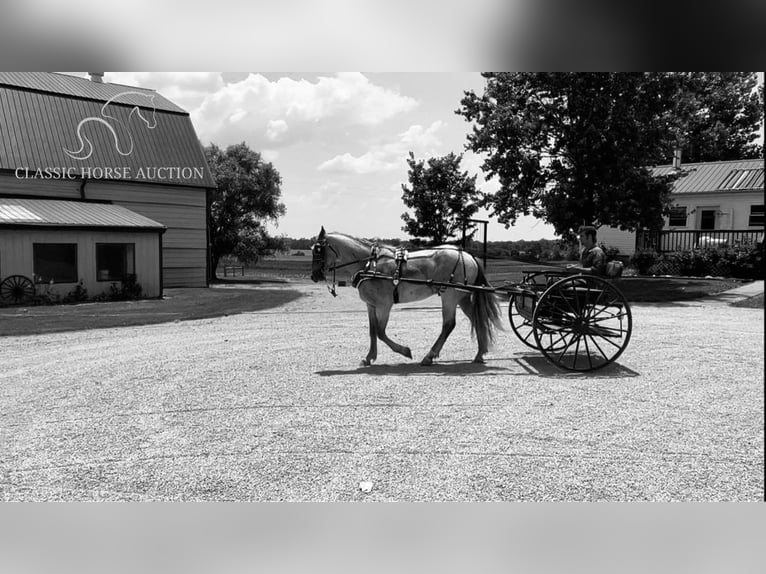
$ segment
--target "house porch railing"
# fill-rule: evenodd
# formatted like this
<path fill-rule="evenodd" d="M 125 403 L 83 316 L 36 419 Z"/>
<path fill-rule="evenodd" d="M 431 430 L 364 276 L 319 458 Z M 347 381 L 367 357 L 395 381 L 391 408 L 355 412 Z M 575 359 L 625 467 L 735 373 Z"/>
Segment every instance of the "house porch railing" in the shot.
<path fill-rule="evenodd" d="M 662 230 L 658 232 L 639 230 L 636 237 L 636 250 L 654 250 L 661 253 L 666 253 L 704 248 L 724 248 L 753 245 L 764 241 L 764 230 Z"/>

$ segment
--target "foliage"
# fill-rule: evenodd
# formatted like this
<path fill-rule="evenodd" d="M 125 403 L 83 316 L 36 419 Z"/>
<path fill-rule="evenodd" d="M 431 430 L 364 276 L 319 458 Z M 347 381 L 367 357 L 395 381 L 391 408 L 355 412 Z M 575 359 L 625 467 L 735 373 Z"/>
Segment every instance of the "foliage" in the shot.
<path fill-rule="evenodd" d="M 245 143 L 230 146 L 224 151 L 214 144 L 204 148 L 207 161 L 217 185 L 210 200 L 209 225 L 211 248 L 211 272 L 213 275 L 222 256 L 232 254 L 244 263 L 255 263 L 259 258 L 285 249 L 284 238 L 273 238 L 267 232 L 264 222 L 275 221 L 286 212 L 284 204 L 279 201 L 281 197 L 281 176 L 271 163 L 264 162 L 260 154 L 250 149 Z"/>
<path fill-rule="evenodd" d="M 477 201 L 480 197 L 480 193 L 476 188 L 476 177 L 460 171 L 460 163 L 463 156 L 452 153 L 438 158 L 430 158 L 427 162 L 415 160 L 414 154 L 410 152 L 407 162 L 409 166 L 408 176 L 411 187 L 402 184 L 403 193 L 402 198 L 405 206 L 413 210 L 414 214 L 404 213 L 401 218 L 405 223 L 403 230 L 415 239 L 422 239 L 431 244 L 442 244 L 455 237 L 461 232 L 466 221 L 475 215 L 478 210 Z M 467 236 L 473 235 L 473 230 L 468 225 Z"/>
<path fill-rule="evenodd" d="M 87 289 L 83 286 L 83 280 L 81 279 L 72 291 L 71 291 L 64 297 L 63 302 L 66 303 L 75 303 L 84 302 L 88 300 L 88 293 Z"/>
<path fill-rule="evenodd" d="M 675 275 L 698 277 L 714 276 L 747 279 L 763 279 L 763 244 L 748 246 L 737 246 L 725 249 L 705 248 L 662 254 L 652 251 L 637 251 L 632 257 L 630 261 L 640 274 Z"/>
<path fill-rule="evenodd" d="M 143 290 L 141 284 L 137 282 L 137 276 L 134 274 L 129 274 L 121 281 L 119 285 L 116 283 L 112 283 L 108 293 L 101 293 L 93 298 L 94 301 L 116 301 L 137 300 L 142 298 L 143 294 Z"/>
<path fill-rule="evenodd" d="M 678 116 L 687 120 L 686 126 L 679 126 L 679 140 L 685 162 L 700 162 L 763 158 L 763 146 L 755 142 L 763 115 L 763 88 L 757 89 L 757 76 L 751 72 L 680 72 L 681 89 L 677 101 L 677 106 L 681 111 Z"/>
<path fill-rule="evenodd" d="M 644 275 L 648 274 L 651 268 L 656 264 L 660 257 L 659 252 L 652 250 L 636 250 L 630 259 L 630 265 L 636 268 L 639 274 Z"/>
<path fill-rule="evenodd" d="M 763 117 L 762 93 L 748 92 L 755 78 L 751 73 L 698 73 L 646 72 L 596 73 L 484 73 L 487 82 L 483 95 L 467 92 L 457 112 L 475 125 L 468 139 L 468 149 L 487 156 L 482 167 L 487 178 L 497 177 L 501 189 L 486 198 L 485 206 L 508 228 L 521 215 L 535 215 L 553 225 L 558 235 L 569 238 L 581 224 L 608 225 L 624 229 L 659 228 L 668 207 L 670 186 L 678 174 L 652 178 L 650 166 L 670 163 L 675 147 L 687 147 L 689 157 L 709 160 L 753 153 L 752 133 Z"/>

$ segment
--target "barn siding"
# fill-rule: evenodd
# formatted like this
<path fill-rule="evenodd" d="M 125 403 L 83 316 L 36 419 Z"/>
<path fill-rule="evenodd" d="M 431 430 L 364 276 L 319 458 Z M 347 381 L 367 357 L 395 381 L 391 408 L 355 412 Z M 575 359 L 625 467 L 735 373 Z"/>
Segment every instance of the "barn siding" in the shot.
<path fill-rule="evenodd" d="M 112 282 L 97 281 L 96 258 L 95 247 L 96 243 L 133 243 L 137 281 L 141 284 L 144 294 L 149 297 L 157 297 L 161 296 L 159 269 L 159 233 L 149 233 L 53 229 L 35 230 L 19 229 L 0 229 L 0 279 L 17 274 L 32 278 L 34 273 L 33 243 L 77 243 L 77 266 L 78 276 L 91 297 L 109 291 Z M 63 297 L 73 290 L 77 283 L 61 283 L 52 287 L 51 291 Z M 38 285 L 38 290 L 46 287 Z"/>
<path fill-rule="evenodd" d="M 89 180 L 84 189 L 85 199 L 109 201 L 154 220 L 166 226 L 167 230 L 163 237 L 163 273 L 165 287 L 203 287 L 207 285 L 207 239 L 206 216 L 206 189 L 178 186 L 113 182 L 109 181 Z M 22 195 L 32 197 L 46 196 L 73 199 L 80 199 L 80 181 L 62 180 L 19 180 L 12 174 L 0 174 L 0 193 L 10 195 Z"/>

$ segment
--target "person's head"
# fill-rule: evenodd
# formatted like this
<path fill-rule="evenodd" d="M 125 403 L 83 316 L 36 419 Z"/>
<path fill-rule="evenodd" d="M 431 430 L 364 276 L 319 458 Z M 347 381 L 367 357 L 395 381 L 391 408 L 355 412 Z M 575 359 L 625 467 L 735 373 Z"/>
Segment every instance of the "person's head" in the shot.
<path fill-rule="evenodd" d="M 591 226 L 582 226 L 579 230 L 578 234 L 580 241 L 582 245 L 585 249 L 590 249 L 596 245 L 597 237 L 597 232 L 595 227 Z"/>

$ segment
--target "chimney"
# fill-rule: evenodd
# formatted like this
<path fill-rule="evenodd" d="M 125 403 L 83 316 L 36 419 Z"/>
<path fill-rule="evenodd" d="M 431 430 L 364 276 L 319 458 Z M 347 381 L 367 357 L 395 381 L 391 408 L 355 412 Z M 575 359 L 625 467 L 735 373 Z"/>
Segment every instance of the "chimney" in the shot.
<path fill-rule="evenodd" d="M 88 72 L 91 81 L 98 83 L 103 83 L 103 80 L 104 72 Z"/>
<path fill-rule="evenodd" d="M 681 162 L 682 152 L 681 148 L 675 148 L 673 157 L 672 166 L 675 169 L 681 169 Z"/>

